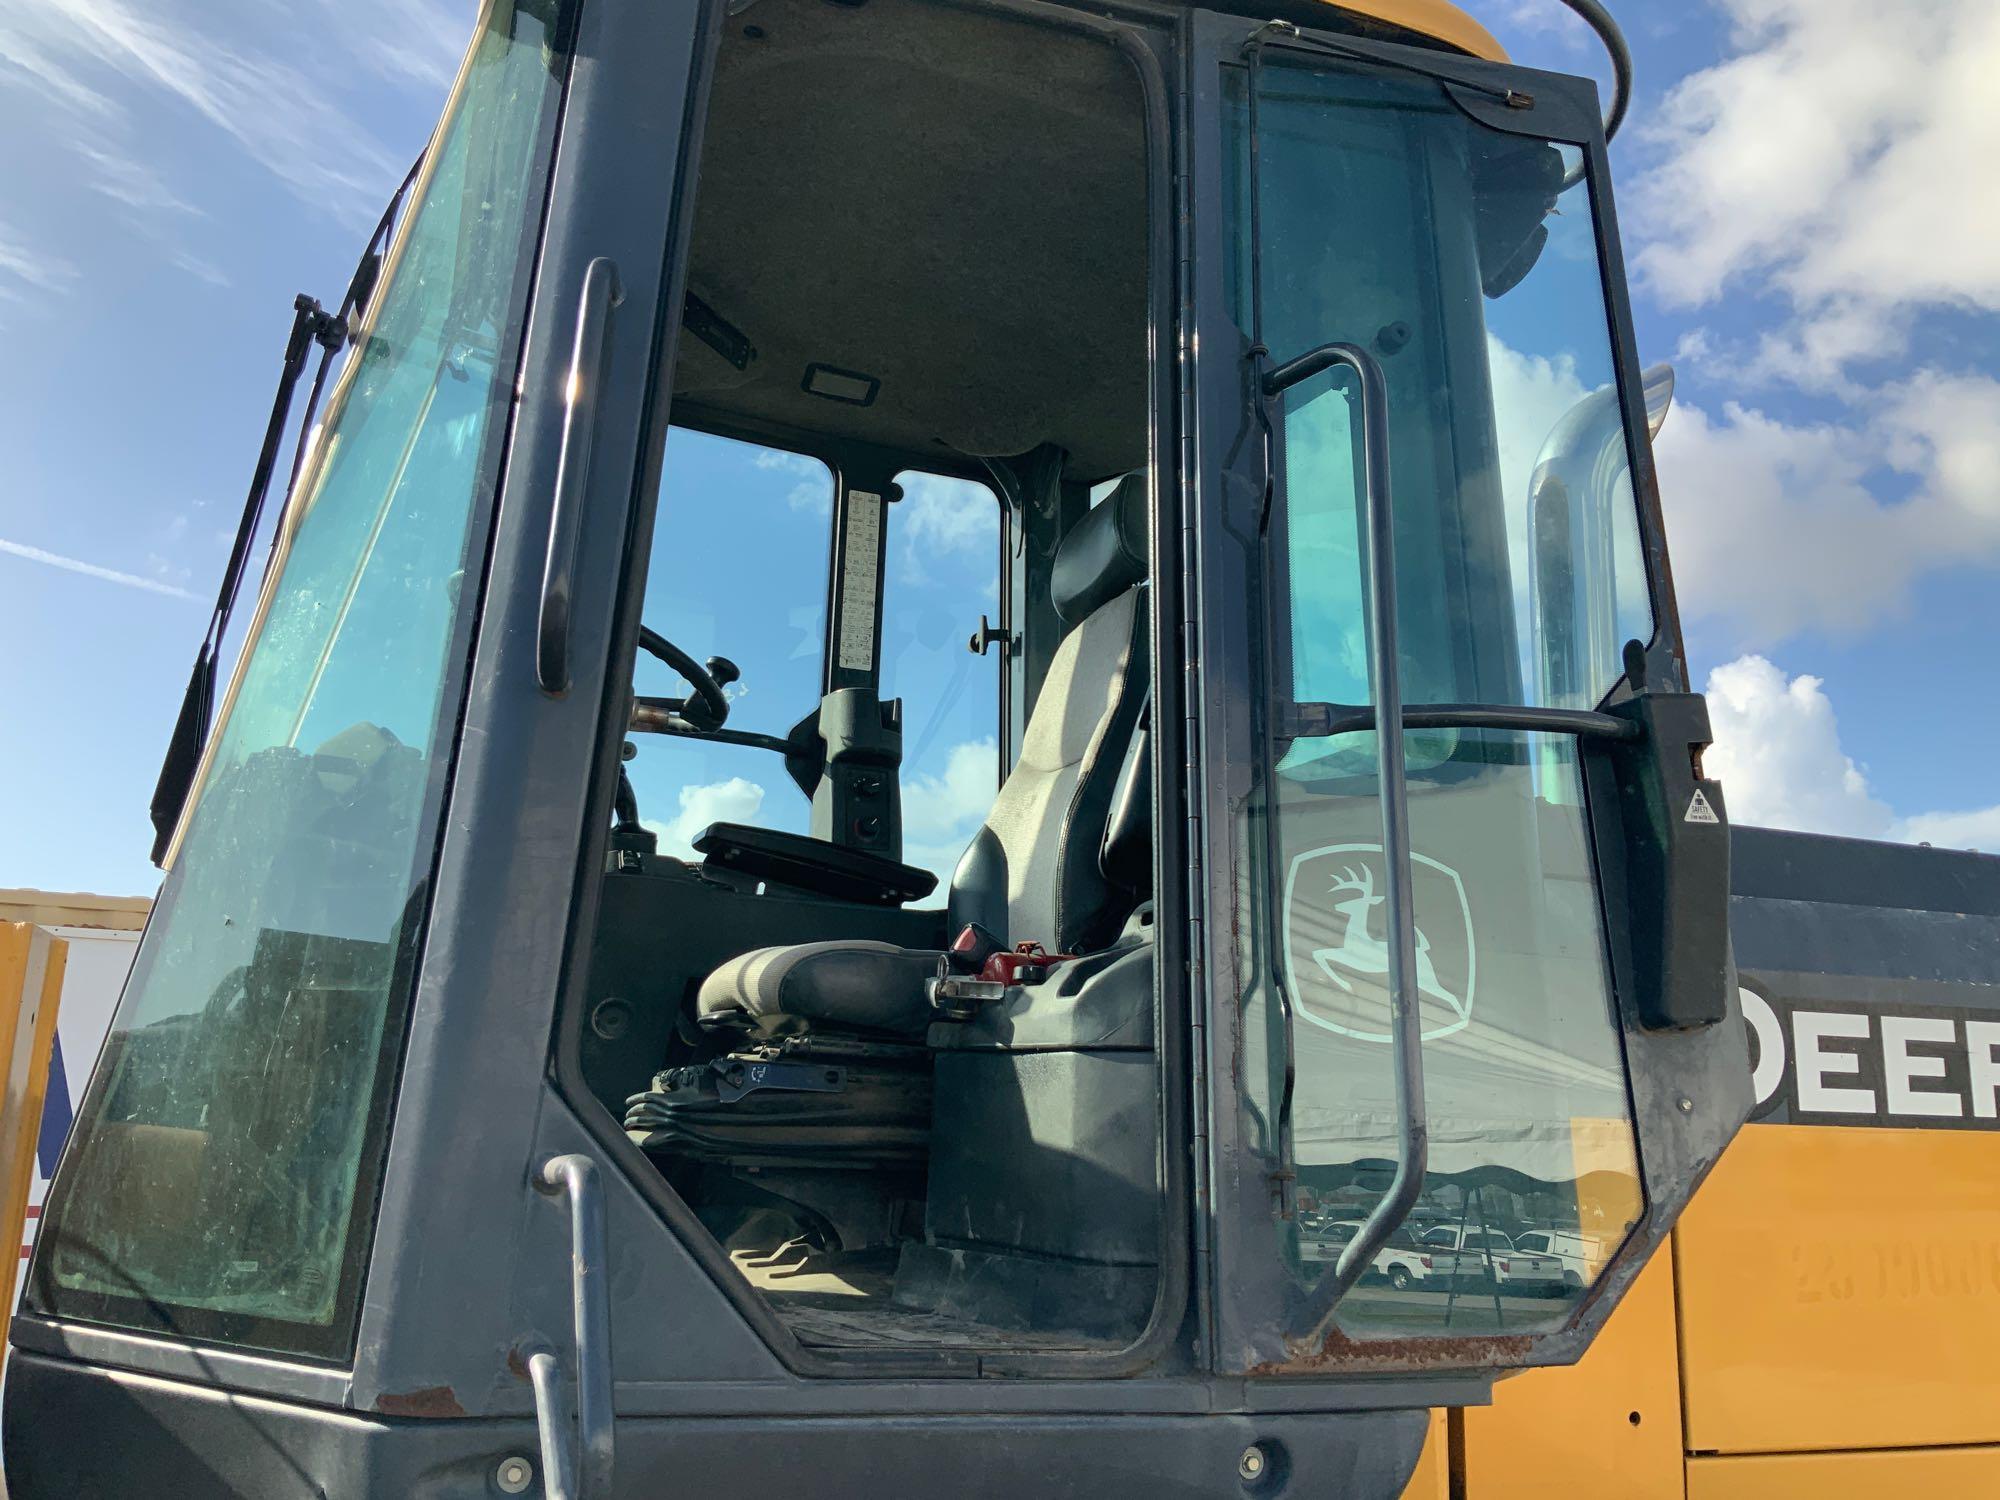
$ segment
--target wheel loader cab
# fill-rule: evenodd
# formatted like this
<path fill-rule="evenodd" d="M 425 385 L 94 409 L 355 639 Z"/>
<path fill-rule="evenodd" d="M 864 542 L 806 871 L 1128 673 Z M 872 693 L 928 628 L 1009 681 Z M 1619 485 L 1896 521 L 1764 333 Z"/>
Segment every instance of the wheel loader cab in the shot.
<path fill-rule="evenodd" d="M 1375 0 L 1258 12 L 1015 0 L 491 0 L 284 515 L 270 576 L 170 851 L 171 868 L 50 1198 L 10 1356 L 4 1431 L 15 1493 L 336 1494 L 638 1496 L 693 1472 L 812 1494 L 1394 1495 L 1415 1459 L 1428 1407 L 1481 1401 L 1499 1372 L 1580 1355 L 1741 1120 L 1750 1094 L 1724 924 L 1727 829 L 1682 660 L 1594 91 L 1514 64 L 1451 6 Z M 1588 1238 L 1574 1278 L 1524 1244 Z"/>

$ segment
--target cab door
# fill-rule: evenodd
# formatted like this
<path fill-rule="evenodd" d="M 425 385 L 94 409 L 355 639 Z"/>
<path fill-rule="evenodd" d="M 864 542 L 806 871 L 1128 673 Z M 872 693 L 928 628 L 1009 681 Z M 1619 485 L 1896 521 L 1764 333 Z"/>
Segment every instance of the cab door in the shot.
<path fill-rule="evenodd" d="M 1727 833 L 1720 789 L 1699 774 L 1706 713 L 1687 689 L 1594 100 L 1583 80 L 1207 14 L 1197 19 L 1191 133 L 1199 410 L 1195 421 L 1207 881 L 1213 1270 L 1221 1363 L 1259 1373 L 1477 1368 L 1568 1360 L 1587 1341 L 1744 1114 L 1748 1081 L 1726 950 Z M 1535 1231 L 1580 1234 L 1617 1249 L 1574 1285 L 1511 1238 Z M 1381 1253 L 1403 1227 L 1424 1241 L 1427 1275 L 1390 1279 Z M 1351 1225 L 1330 1248 L 1316 1226 Z"/>

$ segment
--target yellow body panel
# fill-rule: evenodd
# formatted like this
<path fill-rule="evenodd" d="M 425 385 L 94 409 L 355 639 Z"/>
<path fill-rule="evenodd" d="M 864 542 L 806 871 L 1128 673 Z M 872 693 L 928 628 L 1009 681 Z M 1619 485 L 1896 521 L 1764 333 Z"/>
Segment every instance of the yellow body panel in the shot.
<path fill-rule="evenodd" d="M 1461 1415 L 1465 1495 L 1471 1500 L 1549 1500 L 1554 1496 L 1614 1496 L 1621 1500 L 1681 1500 L 1683 1452 L 1675 1325 L 1674 1273 L 1670 1251 L 1661 1250 L 1647 1266 L 1581 1362 L 1572 1367 L 1524 1372 L 1497 1385 L 1491 1407 L 1466 1409 Z M 1430 1437 L 1403 1500 L 1448 1500 L 1450 1456 L 1444 1413 L 1434 1412 Z"/>
<path fill-rule="evenodd" d="M 1838 1454 L 1796 1454 L 1693 1458 L 1687 1464 L 1687 1500 L 1979 1500 L 2000 1494 L 2000 1446 Z M 1565 1493 L 1558 1484 L 1549 1493 Z"/>
<path fill-rule="evenodd" d="M 1574 1366 L 1525 1372 L 1497 1385 L 1492 1406 L 1464 1411 L 1466 1494 L 1476 1500 L 1549 1500 L 1553 1495 L 1615 1496 L 1622 1500 L 1681 1500 L 1683 1455 L 1679 1383 L 1677 1378 L 1673 1257 L 1665 1248 L 1645 1267 L 1582 1360 Z"/>
<path fill-rule="evenodd" d="M 4 1065 L 4 1086 L 0 1088 L 0 1232 L 9 1246 L 20 1245 L 31 1185 L 59 1001 L 67 958 L 67 943 L 42 928 L 26 922 L 0 923 L 0 1065 Z M 4 1335 L 14 1302 L 13 1288 L 21 1261 L 10 1248 L 4 1284 L 5 1301 L 0 1303 L 0 1338 Z"/>
<path fill-rule="evenodd" d="M 1494 61 L 1508 61 L 1506 51 L 1485 27 L 1449 0 L 1326 0 L 1333 8 L 1372 20 L 1384 22 L 1434 38 L 1466 54 Z"/>
<path fill-rule="evenodd" d="M 1401 1500 L 1450 1500 L 1449 1452 L 1447 1435 L 1448 1413 L 1443 1409 L 1434 1409 L 1430 1414 L 1429 1429 L 1424 1447 L 1408 1484 L 1402 1494 Z"/>
<path fill-rule="evenodd" d="M 1745 1128 L 1686 1212 L 1676 1235 L 1688 1449 L 1695 1454 L 2000 1444 L 2000 1131 L 1763 1125 Z M 1996 1485 L 1933 1493 L 2000 1493 Z"/>

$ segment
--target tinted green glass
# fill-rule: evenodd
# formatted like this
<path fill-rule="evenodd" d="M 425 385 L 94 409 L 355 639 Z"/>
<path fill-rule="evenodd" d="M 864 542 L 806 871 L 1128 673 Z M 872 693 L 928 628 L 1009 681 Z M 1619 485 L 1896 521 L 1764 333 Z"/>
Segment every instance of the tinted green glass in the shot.
<path fill-rule="evenodd" d="M 389 1103 L 463 671 L 479 512 L 494 483 L 561 70 L 554 7 L 490 6 L 383 283 L 331 402 L 186 825 L 184 842 L 116 1015 L 51 1207 L 35 1284 L 39 1305 L 64 1315 L 316 1354 L 336 1354 L 349 1340 Z"/>
<path fill-rule="evenodd" d="M 1337 339 L 1372 349 L 1386 377 L 1404 701 L 1592 708 L 1617 682 L 1623 641 L 1653 633 L 1603 279 L 1577 150 L 1477 125 L 1428 80 L 1332 72 L 1271 62 L 1259 95 L 1262 336 L 1277 361 Z M 1441 729 L 1406 736 L 1418 974 L 1431 1147 L 1428 1177 L 1410 1225 L 1424 1243 L 1389 1245 L 1339 1307 L 1340 1323 L 1355 1334 L 1522 1332 L 1559 1326 L 1642 1205 L 1575 742 L 1568 737 Z M 1359 1223 L 1389 1185 L 1398 1141 L 1387 988 L 1386 872 L 1372 733 L 1276 741 L 1270 778 L 1243 823 L 1264 941 L 1243 976 L 1252 1076 L 1267 1078 L 1266 1116 L 1281 1114 L 1287 1048 L 1296 1067 L 1287 1133 L 1302 1213 L 1280 1236 L 1301 1280 L 1316 1280 L 1330 1256 L 1311 1224 Z M 1271 523 L 1283 594 L 1272 625 L 1277 690 L 1299 702 L 1372 702 L 1358 394 L 1339 370 L 1288 391 L 1278 423 L 1283 486 Z M 1247 115 L 1239 72 L 1230 152 L 1237 165 L 1237 266 L 1248 262 Z M 1603 1254 L 1569 1259 L 1515 1248 L 1513 1234 L 1539 1232 L 1589 1239 Z"/>

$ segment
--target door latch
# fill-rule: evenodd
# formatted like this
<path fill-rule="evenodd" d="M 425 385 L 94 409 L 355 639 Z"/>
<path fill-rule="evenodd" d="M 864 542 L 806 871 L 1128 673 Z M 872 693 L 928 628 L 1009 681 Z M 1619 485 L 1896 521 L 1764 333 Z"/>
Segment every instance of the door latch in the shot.
<path fill-rule="evenodd" d="M 1006 654 L 1012 656 L 1014 649 L 1014 635 L 1003 627 L 991 625 L 987 615 L 982 613 L 979 627 L 969 639 L 968 648 L 973 655 L 986 656 L 993 644 L 998 643 L 1003 646 Z"/>

